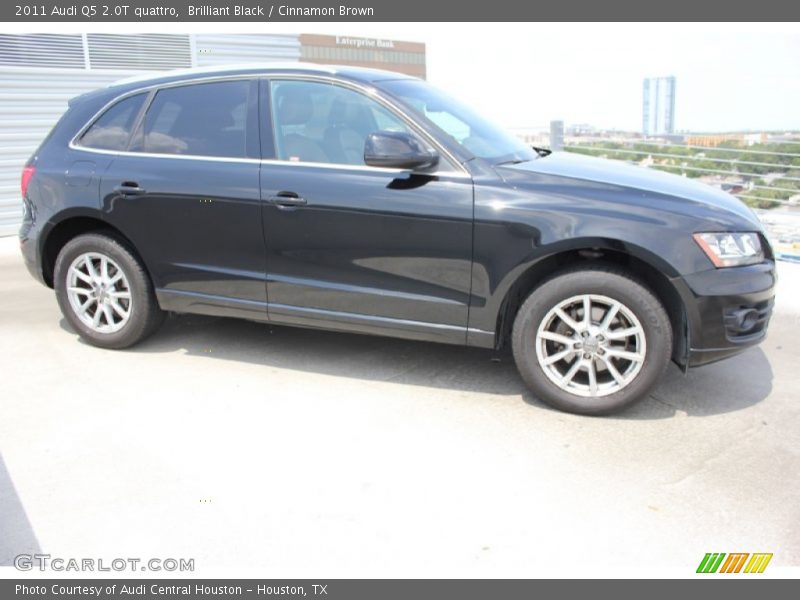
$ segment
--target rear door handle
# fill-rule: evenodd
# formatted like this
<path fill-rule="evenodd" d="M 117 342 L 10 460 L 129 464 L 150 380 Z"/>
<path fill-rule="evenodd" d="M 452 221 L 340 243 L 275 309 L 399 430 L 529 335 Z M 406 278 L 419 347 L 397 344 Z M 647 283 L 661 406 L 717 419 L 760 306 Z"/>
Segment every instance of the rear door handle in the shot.
<path fill-rule="evenodd" d="M 276 205 L 279 207 L 295 207 L 308 205 L 306 199 L 293 192 L 282 191 L 272 196 L 268 197 L 267 201 L 272 204 Z"/>
<path fill-rule="evenodd" d="M 137 183 L 133 182 L 124 182 L 118 186 L 114 188 L 114 191 L 124 196 L 132 196 L 144 194 L 145 190 L 138 185 Z"/>

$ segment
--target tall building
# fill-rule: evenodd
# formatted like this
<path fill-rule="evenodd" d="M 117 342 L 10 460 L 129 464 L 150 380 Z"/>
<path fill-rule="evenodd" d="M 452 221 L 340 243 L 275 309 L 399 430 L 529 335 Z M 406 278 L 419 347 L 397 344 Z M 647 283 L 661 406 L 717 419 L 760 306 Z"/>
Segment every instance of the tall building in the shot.
<path fill-rule="evenodd" d="M 643 125 L 642 130 L 645 135 L 661 135 L 674 133 L 675 89 L 675 76 L 667 77 L 645 78 L 643 84 Z"/>
<path fill-rule="evenodd" d="M 562 151 L 564 144 L 564 122 L 561 120 L 554 120 L 550 122 L 550 149 L 554 151 Z"/>

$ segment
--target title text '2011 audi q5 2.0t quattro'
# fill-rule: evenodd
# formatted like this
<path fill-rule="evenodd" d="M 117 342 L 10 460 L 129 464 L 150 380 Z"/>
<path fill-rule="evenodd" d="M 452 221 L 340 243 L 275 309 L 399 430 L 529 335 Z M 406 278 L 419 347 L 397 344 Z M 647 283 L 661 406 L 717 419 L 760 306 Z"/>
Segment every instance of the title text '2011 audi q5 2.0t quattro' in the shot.
<path fill-rule="evenodd" d="M 621 163 L 528 147 L 423 80 L 378 70 L 293 65 L 194 70 L 124 81 L 76 98 L 26 166 L 21 179 L 25 210 L 20 245 L 31 274 L 54 290 L 67 322 L 88 342 L 106 348 L 125 348 L 140 341 L 157 329 L 166 311 L 238 317 L 275 323 L 493 348 L 510 344 L 520 374 L 537 397 L 560 409 L 585 414 L 607 414 L 642 398 L 653 388 L 670 360 L 688 368 L 734 355 L 764 338 L 773 303 L 775 272 L 773 256 L 756 215 L 736 198 L 692 180 Z"/>

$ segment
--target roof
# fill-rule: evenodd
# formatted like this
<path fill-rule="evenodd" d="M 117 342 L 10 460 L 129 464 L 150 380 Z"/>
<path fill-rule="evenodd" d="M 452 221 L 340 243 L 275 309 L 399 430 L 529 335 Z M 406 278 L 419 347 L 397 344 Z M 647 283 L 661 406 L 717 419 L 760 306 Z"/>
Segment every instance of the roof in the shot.
<path fill-rule="evenodd" d="M 298 73 L 328 75 L 336 75 L 349 79 L 366 83 L 394 79 L 406 79 L 411 77 L 407 75 L 395 72 L 377 69 L 347 66 L 325 65 L 297 62 L 285 62 L 281 63 L 257 63 L 237 64 L 209 67 L 201 67 L 145 74 L 116 81 L 112 83 L 107 87 L 139 87 L 141 83 L 146 85 L 196 79 L 204 77 L 269 74 L 274 73 Z"/>

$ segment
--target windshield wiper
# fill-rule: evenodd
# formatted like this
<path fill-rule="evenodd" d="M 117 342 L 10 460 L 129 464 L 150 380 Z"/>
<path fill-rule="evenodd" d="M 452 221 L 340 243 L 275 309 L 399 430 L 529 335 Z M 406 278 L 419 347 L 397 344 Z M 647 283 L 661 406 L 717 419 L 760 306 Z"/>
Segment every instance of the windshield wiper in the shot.
<path fill-rule="evenodd" d="M 533 159 L 525 158 L 516 158 L 496 163 L 495 167 L 496 166 L 511 165 L 519 164 L 524 162 L 528 162 Z M 531 147 L 536 153 L 538 158 L 546 157 L 552 154 L 552 150 L 543 147 L 531 146 Z"/>
<path fill-rule="evenodd" d="M 519 164 L 521 163 L 530 161 L 532 159 L 510 159 L 512 160 L 503 161 L 495 164 L 495 166 L 512 165 Z"/>
<path fill-rule="evenodd" d="M 540 157 L 544 157 L 548 156 L 552 154 L 552 150 L 546 148 L 534 146 L 530 146 L 539 156 Z"/>

